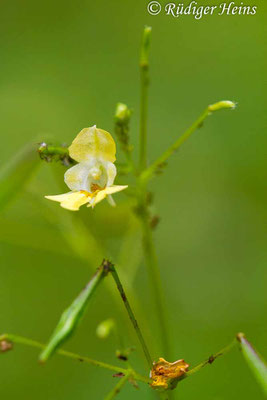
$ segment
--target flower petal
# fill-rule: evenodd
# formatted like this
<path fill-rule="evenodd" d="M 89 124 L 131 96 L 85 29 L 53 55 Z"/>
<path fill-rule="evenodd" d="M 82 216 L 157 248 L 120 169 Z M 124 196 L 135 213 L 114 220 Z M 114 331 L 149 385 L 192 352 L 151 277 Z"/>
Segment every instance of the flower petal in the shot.
<path fill-rule="evenodd" d="M 61 207 L 62 207 L 69 210 L 75 211 L 79 210 L 80 206 L 90 201 L 90 196 L 88 196 L 84 193 L 80 192 L 68 192 L 68 193 L 52 196 L 46 196 L 44 197 L 50 200 L 60 202 Z"/>
<path fill-rule="evenodd" d="M 107 185 L 108 187 L 112 185 L 115 179 L 117 172 L 116 168 L 114 164 L 110 162 L 107 162 L 105 166 L 106 166 L 107 176 Z"/>
<path fill-rule="evenodd" d="M 96 126 L 92 126 L 94 127 L 84 128 L 76 137 L 69 148 L 69 153 L 72 158 L 78 162 L 85 161 L 93 157 L 102 159 L 107 161 L 114 162 L 116 159 L 115 155 L 116 151 L 116 146 L 114 141 L 111 135 L 107 132 L 101 129 L 96 128 Z"/>
<path fill-rule="evenodd" d="M 76 165 L 70 168 L 65 172 L 64 179 L 65 182 L 70 189 L 74 191 L 87 190 L 88 190 L 88 176 L 91 165 L 88 163 L 85 162 L 77 164 Z"/>
<path fill-rule="evenodd" d="M 114 185 L 101 190 L 99 190 L 96 195 L 89 200 L 89 203 L 87 207 L 93 207 L 97 204 L 103 200 L 108 196 L 112 194 L 123 190 L 127 188 L 129 186 Z M 112 198 L 111 202 L 114 207 L 115 203 Z"/>
<path fill-rule="evenodd" d="M 87 207 L 93 207 L 98 203 L 105 199 L 107 195 L 106 190 L 107 189 L 102 189 L 104 190 L 100 190 L 92 199 L 89 203 Z"/>
<path fill-rule="evenodd" d="M 105 191 L 106 189 L 106 194 L 109 195 L 114 193 L 119 192 L 127 188 L 129 186 L 127 185 L 113 185 L 111 186 L 106 188 Z"/>

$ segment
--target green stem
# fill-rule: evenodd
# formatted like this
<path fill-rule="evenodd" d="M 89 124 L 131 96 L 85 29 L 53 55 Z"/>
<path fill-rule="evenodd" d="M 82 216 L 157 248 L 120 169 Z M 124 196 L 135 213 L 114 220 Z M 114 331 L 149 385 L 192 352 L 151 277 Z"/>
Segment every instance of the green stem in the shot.
<path fill-rule="evenodd" d="M 110 266 L 110 271 L 119 291 L 120 294 L 130 319 L 135 330 L 141 345 L 149 367 L 150 369 L 152 366 L 152 360 L 149 351 L 142 334 L 138 324 L 131 307 L 129 303 L 122 285 L 118 275 L 114 266 Z"/>
<path fill-rule="evenodd" d="M 81 355 L 64 350 L 58 349 L 56 353 L 63 356 L 93 365 L 102 368 L 115 372 L 120 373 L 126 374 L 129 370 L 119 367 L 89 358 Z M 20 336 L 11 334 L 4 334 L 0 336 L 0 342 L 5 340 L 10 341 L 14 343 L 23 344 L 29 346 L 43 349 L 45 348 L 45 344 Z M 150 383 L 150 379 L 139 374 L 132 370 L 133 377 L 137 380 L 146 383 Z"/>
<path fill-rule="evenodd" d="M 181 378 L 182 379 L 189 377 L 197 372 L 207 365 L 211 364 L 219 357 L 229 352 L 234 347 L 237 345 L 237 341 L 235 338 L 230 344 L 222 349 L 218 352 L 210 356 L 209 358 L 197 365 L 193 368 L 184 374 Z"/>
<path fill-rule="evenodd" d="M 201 115 L 175 142 L 156 160 L 145 170 L 142 173 L 140 178 L 144 181 L 148 181 L 153 174 L 162 166 L 163 166 L 169 157 L 188 139 L 197 128 L 201 127 L 204 121 L 210 113 L 209 109 L 207 108 Z"/>
<path fill-rule="evenodd" d="M 149 272 L 149 276 L 152 288 L 154 300 L 161 329 L 161 335 L 162 347 L 167 357 L 169 353 L 169 348 L 166 323 L 165 317 L 163 297 L 160 277 L 157 259 L 152 237 L 152 233 L 149 225 L 147 208 L 146 203 L 146 199 L 147 191 L 146 184 L 139 180 L 140 197 L 139 201 L 140 217 L 142 222 L 143 234 L 143 245 L 147 267 Z M 151 27 L 145 27 L 143 34 L 140 59 L 141 98 L 140 101 L 140 132 L 139 171 L 142 176 L 147 167 L 147 120 L 148 98 L 149 74 L 149 65 L 148 56 L 150 43 Z"/>
<path fill-rule="evenodd" d="M 139 157 L 139 167 L 141 172 L 147 165 L 147 121 L 148 99 L 149 73 L 149 66 L 148 57 L 150 42 L 151 27 L 145 27 L 144 29 L 141 48 L 140 61 L 140 79 L 141 83 L 140 104 L 140 135 L 139 142 L 140 146 Z"/>
<path fill-rule="evenodd" d="M 124 377 L 120 378 L 119 382 L 117 384 L 109 393 L 104 399 L 105 400 L 111 400 L 119 393 L 122 388 L 126 383 L 133 373 L 132 370 L 128 370 Z"/>
<path fill-rule="evenodd" d="M 226 109 L 235 109 L 236 105 L 233 101 L 220 101 L 219 102 L 209 105 L 194 123 L 174 142 L 166 151 L 145 170 L 141 173 L 140 180 L 147 182 L 154 173 L 165 164 L 168 158 L 176 151 L 177 151 L 182 144 L 199 128 L 203 125 L 204 120 L 211 114 L 219 110 Z"/>
<path fill-rule="evenodd" d="M 147 212 L 143 212 L 141 216 L 143 236 L 143 244 L 144 254 L 149 276 L 150 280 L 152 293 L 155 306 L 160 329 L 161 341 L 161 347 L 164 355 L 167 359 L 170 358 L 170 352 L 169 337 L 167 331 L 166 311 L 164 305 L 165 303 L 158 262 L 154 243 L 151 229 L 148 218 Z"/>

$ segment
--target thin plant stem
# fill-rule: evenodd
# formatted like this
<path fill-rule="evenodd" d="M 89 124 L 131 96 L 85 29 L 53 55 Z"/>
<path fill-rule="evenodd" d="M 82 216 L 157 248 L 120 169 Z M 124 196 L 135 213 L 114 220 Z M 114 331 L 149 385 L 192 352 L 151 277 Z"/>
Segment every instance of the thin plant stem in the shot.
<path fill-rule="evenodd" d="M 121 378 L 120 378 L 119 382 L 115 386 L 108 394 L 104 399 L 105 400 L 111 400 L 121 391 L 122 387 L 126 384 L 128 380 L 131 376 L 132 374 L 132 370 L 128 370 L 126 374 Z"/>
<path fill-rule="evenodd" d="M 83 362 L 102 368 L 115 372 L 119 373 L 123 373 L 125 375 L 129 370 L 124 368 L 119 367 L 106 363 L 73 353 L 65 350 L 59 349 L 56 352 L 56 353 L 63 356 Z M 20 336 L 12 334 L 4 334 L 0 336 L 0 341 L 9 341 L 13 343 L 23 344 L 29 346 L 42 349 L 45 348 L 45 344 Z M 146 377 L 139 374 L 132 370 L 133 378 L 139 381 L 146 383 L 151 383 L 150 379 Z"/>
<path fill-rule="evenodd" d="M 193 124 L 174 142 L 163 154 L 150 165 L 147 169 L 143 171 L 140 177 L 142 181 L 148 181 L 153 174 L 162 166 L 165 164 L 168 159 L 193 133 L 196 129 L 201 127 L 204 121 L 210 113 L 209 109 L 207 108 Z"/>
<path fill-rule="evenodd" d="M 148 56 L 149 52 L 150 42 L 151 27 L 145 26 L 143 33 L 141 49 L 140 60 L 140 81 L 141 85 L 140 90 L 140 132 L 139 143 L 140 147 L 139 154 L 139 165 L 140 171 L 147 167 L 147 121 L 148 99 L 149 73 L 149 65 Z"/>
<path fill-rule="evenodd" d="M 178 150 L 183 143 L 199 128 L 203 125 L 204 121 L 208 116 L 214 112 L 224 109 L 235 109 L 236 105 L 234 102 L 226 100 L 227 101 L 220 101 L 216 103 L 209 105 L 194 123 L 174 142 L 163 154 L 150 165 L 147 169 L 143 171 L 140 178 L 144 181 L 148 181 L 151 176 L 160 168 L 165 165 L 167 160 L 174 152 Z"/>
<path fill-rule="evenodd" d="M 237 344 L 238 343 L 236 339 L 236 337 L 230 344 L 222 349 L 218 352 L 212 355 L 207 359 L 194 367 L 183 375 L 180 379 L 184 379 L 191 376 L 200 370 L 207 365 L 209 365 L 213 363 L 217 358 L 224 355 L 234 348 Z"/>
<path fill-rule="evenodd" d="M 151 357 L 147 346 L 138 324 L 131 307 L 129 303 L 122 285 L 118 275 L 114 266 L 110 266 L 110 271 L 119 291 L 120 294 L 126 309 L 133 326 L 135 330 L 141 345 L 149 367 L 150 369 L 152 365 L 152 359 Z"/>
<path fill-rule="evenodd" d="M 164 304 L 165 304 L 160 274 L 159 266 L 151 229 L 147 215 L 143 212 L 142 217 L 143 243 L 144 253 L 146 263 L 148 270 L 151 285 L 151 289 L 153 294 L 153 298 L 157 314 L 157 316 L 160 328 L 161 343 L 161 347 L 165 357 L 170 358 L 170 351 L 169 338 L 167 330 L 166 312 Z"/>
<path fill-rule="evenodd" d="M 167 330 L 167 326 L 165 318 L 163 295 L 157 259 L 153 241 L 152 234 L 149 224 L 147 207 L 146 203 L 147 191 L 146 183 L 139 179 L 138 182 L 140 194 L 138 209 L 139 208 L 141 212 L 139 214 L 142 222 L 143 236 L 143 247 L 153 294 L 153 300 L 156 307 L 159 322 L 161 331 L 161 336 L 162 348 L 167 357 L 169 354 L 169 348 Z M 142 177 L 147 167 L 147 121 L 148 99 L 149 75 L 149 65 L 148 56 L 150 43 L 151 27 L 145 27 L 143 34 L 141 49 L 140 62 L 141 97 L 140 98 L 140 133 L 139 168 L 139 172 Z"/>

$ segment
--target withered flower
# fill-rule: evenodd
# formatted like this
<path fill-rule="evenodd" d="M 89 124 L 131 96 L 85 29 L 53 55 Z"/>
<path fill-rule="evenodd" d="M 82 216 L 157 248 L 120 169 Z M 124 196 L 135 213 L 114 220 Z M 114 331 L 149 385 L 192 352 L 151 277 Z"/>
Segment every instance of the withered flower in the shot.
<path fill-rule="evenodd" d="M 3 341 L 0 341 L 0 352 L 6 352 L 12 349 L 13 348 L 13 344 L 9 341 L 5 340 L 1 340 Z"/>
<path fill-rule="evenodd" d="M 153 363 L 152 369 L 150 373 L 150 377 L 152 380 L 151 386 L 156 389 L 160 389 L 164 390 L 169 389 L 174 389 L 178 382 L 178 378 L 185 374 L 188 369 L 189 365 L 183 359 L 175 361 L 176 362 L 171 363 L 167 361 L 163 358 L 159 358 L 159 360 Z"/>

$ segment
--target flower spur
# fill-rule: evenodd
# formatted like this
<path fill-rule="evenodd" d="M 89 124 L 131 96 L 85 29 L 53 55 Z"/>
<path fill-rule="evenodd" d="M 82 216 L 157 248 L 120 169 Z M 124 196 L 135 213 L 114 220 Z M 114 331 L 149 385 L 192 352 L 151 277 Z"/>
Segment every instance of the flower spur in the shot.
<path fill-rule="evenodd" d="M 50 196 L 45 196 L 47 199 L 59 202 L 62 207 L 76 212 L 82 205 L 87 204 L 87 207 L 93 207 L 98 203 L 107 197 L 111 205 L 115 205 L 111 195 L 127 188 L 127 186 L 113 185 L 117 173 L 114 163 L 116 159 L 116 145 L 111 135 L 107 132 L 94 126 L 88 128 L 84 128 L 76 137 L 69 148 L 69 153 L 70 157 L 77 161 L 76 165 L 67 170 L 64 176 L 64 180 L 66 184 L 71 190 L 70 192 L 58 195 Z"/>

